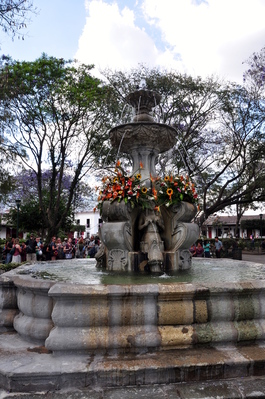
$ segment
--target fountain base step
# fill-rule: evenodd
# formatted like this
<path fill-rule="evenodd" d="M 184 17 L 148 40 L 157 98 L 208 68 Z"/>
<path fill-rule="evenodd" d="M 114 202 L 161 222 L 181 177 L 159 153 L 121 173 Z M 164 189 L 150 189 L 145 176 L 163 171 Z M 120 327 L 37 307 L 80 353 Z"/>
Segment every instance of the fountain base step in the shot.
<path fill-rule="evenodd" d="M 98 355 L 93 356 L 72 354 L 63 354 L 55 356 L 42 346 L 34 346 L 21 338 L 17 333 L 6 333 L 0 334 L 0 387 L 10 392 L 23 392 L 50 391 L 66 389 L 80 389 L 100 387 L 143 386 L 158 384 L 171 384 L 233 379 L 265 377 L 265 341 L 257 344 L 235 346 L 227 344 L 225 346 L 205 347 L 146 353 L 135 355 L 114 355 L 110 356 Z"/>

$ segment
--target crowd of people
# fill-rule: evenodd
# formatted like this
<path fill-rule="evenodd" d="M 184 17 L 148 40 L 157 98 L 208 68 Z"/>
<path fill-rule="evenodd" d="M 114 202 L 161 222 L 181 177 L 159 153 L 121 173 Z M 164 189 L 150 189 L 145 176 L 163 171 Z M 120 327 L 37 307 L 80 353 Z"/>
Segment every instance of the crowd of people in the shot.
<path fill-rule="evenodd" d="M 212 254 L 215 253 L 216 258 L 220 258 L 222 249 L 223 249 L 222 243 L 217 237 L 215 238 L 214 247 L 209 241 L 205 240 L 202 245 L 201 241 L 196 244 L 198 245 L 194 244 L 190 247 L 190 251 L 193 257 L 203 257 L 210 258 L 214 255 Z"/>
<path fill-rule="evenodd" d="M 91 237 L 86 239 L 82 237 L 78 239 L 66 238 L 63 240 L 54 236 L 50 243 L 43 243 L 40 237 L 35 237 L 32 233 L 27 240 L 24 240 L 20 243 L 18 238 L 14 238 L 7 240 L 4 246 L 2 254 L 2 263 L 8 264 L 9 263 L 21 263 L 27 261 L 33 262 L 45 260 L 46 261 L 61 259 L 84 258 L 91 257 L 89 258 L 94 258 L 99 248 L 100 241 L 98 236 L 91 235 Z"/>

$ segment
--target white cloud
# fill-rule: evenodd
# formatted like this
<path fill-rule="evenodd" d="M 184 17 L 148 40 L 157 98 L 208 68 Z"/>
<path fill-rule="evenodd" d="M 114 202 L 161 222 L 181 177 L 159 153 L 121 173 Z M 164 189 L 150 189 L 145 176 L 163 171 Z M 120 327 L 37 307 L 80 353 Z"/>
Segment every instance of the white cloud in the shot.
<path fill-rule="evenodd" d="M 212 74 L 217 74 L 231 79 L 242 80 L 243 63 L 254 51 L 258 51 L 264 44 L 264 26 L 265 4 L 264 0 L 211 0 L 205 1 L 196 5 L 194 0 L 144 0 L 143 6 L 147 18 L 154 20 L 161 31 L 161 35 L 167 43 L 173 47 L 176 53 L 180 53 L 182 61 L 189 72 L 204 76 Z"/>
<path fill-rule="evenodd" d="M 79 48 L 75 57 L 80 61 L 95 64 L 97 68 L 104 68 L 109 67 L 115 69 L 127 69 L 140 63 L 144 63 L 156 57 L 157 50 L 151 39 L 146 32 L 135 25 L 134 18 L 134 12 L 126 7 L 120 11 L 117 4 L 110 5 L 103 1 L 93 0 L 87 3 L 87 7 L 89 14 L 86 21 L 86 25 L 79 41 Z"/>
<path fill-rule="evenodd" d="M 83 62 L 95 64 L 97 68 L 127 69 L 141 63 L 151 66 L 160 66 L 205 77 L 212 74 L 241 82 L 243 72 L 246 67 L 242 64 L 254 51 L 258 51 L 265 45 L 264 41 L 265 25 L 264 27 L 265 0 L 211 0 L 205 1 L 187 0 L 135 0 L 134 9 L 129 9 L 124 0 L 124 5 L 119 7 L 121 0 L 116 3 L 110 0 L 87 0 L 86 4 L 88 15 L 82 35 L 79 41 L 79 48 L 75 57 Z M 140 22 L 139 14 L 142 18 Z"/>

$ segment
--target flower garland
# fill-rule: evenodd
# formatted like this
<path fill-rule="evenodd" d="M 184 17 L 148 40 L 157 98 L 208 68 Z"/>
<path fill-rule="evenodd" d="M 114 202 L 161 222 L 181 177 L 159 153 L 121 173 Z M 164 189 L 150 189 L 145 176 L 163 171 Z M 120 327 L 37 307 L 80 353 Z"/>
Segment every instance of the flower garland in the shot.
<path fill-rule="evenodd" d="M 181 175 L 173 176 L 175 175 L 168 175 L 163 178 L 156 178 L 155 183 L 157 192 L 157 196 L 156 200 L 158 206 L 164 205 L 168 207 L 173 204 L 177 204 L 183 201 L 194 203 L 198 203 L 198 195 L 196 191 L 194 183 L 193 184 L 188 176 L 185 177 Z"/>
<path fill-rule="evenodd" d="M 167 175 L 164 179 L 160 177 L 154 178 L 150 177 L 151 184 L 150 188 L 146 186 L 145 181 L 141 181 L 141 173 L 131 176 L 127 176 L 121 166 L 120 161 L 118 161 L 115 170 L 115 175 L 111 176 L 106 176 L 102 178 L 103 188 L 95 188 L 99 190 L 98 203 L 96 208 L 102 213 L 102 209 L 104 201 L 108 201 L 112 202 L 116 201 L 121 202 L 130 203 L 131 207 L 139 206 L 144 209 L 147 208 L 159 210 L 160 206 L 164 205 L 168 207 L 173 204 L 177 204 L 183 201 L 197 204 L 198 200 L 198 196 L 194 185 L 188 177 Z M 140 168 L 143 168 L 142 164 L 140 164 Z"/>
<path fill-rule="evenodd" d="M 136 206 L 140 206 L 144 209 L 145 208 L 150 208 L 151 204 L 150 200 L 154 200 L 154 196 L 152 194 L 151 188 L 146 187 L 144 181 L 141 181 L 141 173 L 137 173 L 136 175 L 132 176 L 127 176 L 121 166 L 119 160 L 116 165 L 115 172 L 115 176 L 106 176 L 102 178 L 103 186 L 102 188 L 96 188 L 96 190 L 99 190 L 98 203 L 97 208 L 102 212 L 103 202 L 108 201 L 112 202 L 115 201 L 121 202 L 122 200 L 126 203 L 130 203 L 132 208 Z"/>

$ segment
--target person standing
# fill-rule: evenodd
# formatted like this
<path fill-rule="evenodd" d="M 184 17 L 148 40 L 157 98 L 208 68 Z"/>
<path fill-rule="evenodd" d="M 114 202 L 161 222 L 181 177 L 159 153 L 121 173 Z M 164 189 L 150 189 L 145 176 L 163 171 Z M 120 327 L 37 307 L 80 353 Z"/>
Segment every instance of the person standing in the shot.
<path fill-rule="evenodd" d="M 215 246 L 216 252 L 215 250 L 216 254 L 216 258 L 220 258 L 221 257 L 222 243 L 218 238 L 219 237 L 215 237 Z"/>
<path fill-rule="evenodd" d="M 25 260 L 29 261 L 36 262 L 36 251 L 37 243 L 33 235 L 34 234 L 31 234 L 29 239 L 26 241 L 27 251 L 27 259 Z"/>
<path fill-rule="evenodd" d="M 5 262 L 3 263 L 7 264 L 11 262 L 12 261 L 12 257 L 11 253 L 10 253 L 13 246 L 12 240 L 10 239 L 11 240 L 7 240 L 5 245 L 4 252 L 5 258 Z"/>
<path fill-rule="evenodd" d="M 24 262 L 26 262 L 27 252 L 26 253 L 27 247 L 25 241 L 23 241 L 21 245 L 21 260 L 22 264 Z"/>
<path fill-rule="evenodd" d="M 210 243 L 207 241 L 206 240 L 203 246 L 204 251 L 204 255 L 206 258 L 210 258 L 211 257 L 210 250 Z"/>
<path fill-rule="evenodd" d="M 12 257 L 12 262 L 10 263 L 21 263 L 21 247 L 19 243 L 19 238 L 16 238 L 13 246 L 14 252 L 14 253 Z"/>
<path fill-rule="evenodd" d="M 65 257 L 64 247 L 63 243 L 62 243 L 60 238 L 57 238 L 56 249 L 57 247 L 58 256 L 57 254 L 57 259 L 64 259 Z"/>
<path fill-rule="evenodd" d="M 46 261 L 51 261 L 51 251 L 50 244 L 47 242 L 45 242 L 43 246 L 43 259 Z"/>
<path fill-rule="evenodd" d="M 41 261 L 42 259 L 43 252 L 42 251 L 43 247 L 40 237 L 37 237 L 36 240 L 37 245 L 36 248 L 36 253 L 37 261 Z"/>
<path fill-rule="evenodd" d="M 73 247 L 71 238 L 69 238 L 66 244 L 67 245 L 64 245 L 65 258 L 68 259 L 72 259 L 73 255 Z"/>
<path fill-rule="evenodd" d="M 54 237 L 56 236 L 52 237 L 52 240 L 50 244 L 51 256 L 51 260 L 56 260 L 57 258 L 58 253 L 57 248 L 56 237 Z"/>
<path fill-rule="evenodd" d="M 81 236 L 78 242 L 77 253 L 79 250 L 79 256 L 80 258 L 84 258 L 84 254 L 85 246 L 84 241 L 82 236 Z M 77 255 L 76 257 L 78 257 Z"/>

